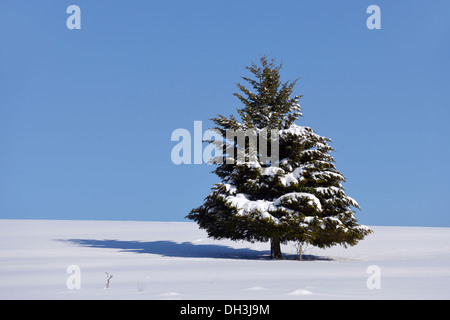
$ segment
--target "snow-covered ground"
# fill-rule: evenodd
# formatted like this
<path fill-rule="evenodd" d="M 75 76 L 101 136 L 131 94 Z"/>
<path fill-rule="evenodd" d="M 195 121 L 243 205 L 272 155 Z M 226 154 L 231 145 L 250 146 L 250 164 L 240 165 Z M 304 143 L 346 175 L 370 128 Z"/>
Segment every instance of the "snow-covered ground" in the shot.
<path fill-rule="evenodd" d="M 0 220 L 0 299 L 271 299 L 450 299 L 450 228 L 400 227 L 372 227 L 374 233 L 354 247 L 345 248 L 337 247 L 326 249 L 308 248 L 306 253 L 308 260 L 300 261 L 294 260 L 295 247 L 283 246 L 284 260 L 275 261 L 269 260 L 269 244 L 212 240 L 192 222 L 75 221 L 29 220 Z M 109 288 L 105 289 L 107 273 L 111 276 Z"/>

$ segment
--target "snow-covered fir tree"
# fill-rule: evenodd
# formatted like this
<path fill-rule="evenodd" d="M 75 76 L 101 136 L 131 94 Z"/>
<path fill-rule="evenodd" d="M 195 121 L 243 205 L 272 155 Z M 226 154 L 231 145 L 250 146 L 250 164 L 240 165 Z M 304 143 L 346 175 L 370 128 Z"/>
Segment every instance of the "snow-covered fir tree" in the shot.
<path fill-rule="evenodd" d="M 260 157 L 261 151 L 257 149 L 256 158 L 251 156 L 248 144 L 239 146 L 237 141 L 222 142 L 224 152 L 222 161 L 212 160 L 219 164 L 214 172 L 221 179 L 220 183 L 215 184 L 202 205 L 192 210 L 187 217 L 197 222 L 201 228 L 206 230 L 209 236 L 218 239 L 226 238 L 234 240 L 271 241 L 271 258 L 279 259 L 282 255 L 279 244 L 293 241 L 323 248 L 335 245 L 354 245 L 371 232 L 369 228 L 358 223 L 355 217 L 355 209 L 359 209 L 358 202 L 346 195 L 343 185 L 345 178 L 336 168 L 334 159 L 330 154 L 334 149 L 328 144 L 332 141 L 315 133 L 311 128 L 294 124 L 302 115 L 299 103 L 300 95 L 291 97 L 296 81 L 282 83 L 280 79 L 281 65 L 276 65 L 274 61 L 262 56 L 259 66 L 254 63 L 247 68 L 254 77 L 242 77 L 253 89 L 249 89 L 237 83 L 240 93 L 233 94 L 243 103 L 243 108 L 237 110 L 242 120 L 239 122 L 233 115 L 228 118 L 220 115 L 212 119 L 218 127 L 214 128 L 224 136 L 227 130 L 239 130 L 257 133 L 259 141 L 270 144 L 270 138 L 263 137 L 260 133 L 275 129 L 278 143 L 278 161 L 267 161 Z M 238 152 L 230 154 L 230 145 L 244 153 L 246 161 L 238 161 Z M 236 161 L 224 161 L 231 158 Z M 221 142 L 215 141 L 220 147 Z"/>

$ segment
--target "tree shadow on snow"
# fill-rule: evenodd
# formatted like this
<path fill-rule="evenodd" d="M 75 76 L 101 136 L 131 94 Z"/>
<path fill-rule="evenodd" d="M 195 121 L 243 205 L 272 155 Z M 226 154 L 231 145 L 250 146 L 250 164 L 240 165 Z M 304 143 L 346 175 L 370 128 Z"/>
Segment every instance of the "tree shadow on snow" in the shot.
<path fill-rule="evenodd" d="M 111 240 L 105 239 L 101 240 L 91 239 L 58 239 L 57 241 L 69 242 L 80 246 L 97 248 L 120 249 L 120 251 L 131 252 L 142 254 L 156 254 L 167 257 L 198 258 L 214 258 L 237 259 L 270 259 L 270 251 L 261 251 L 248 248 L 234 248 L 222 245 L 206 244 L 194 244 L 190 242 L 179 243 L 172 241 L 152 241 L 148 242 L 136 241 L 129 241 Z"/>

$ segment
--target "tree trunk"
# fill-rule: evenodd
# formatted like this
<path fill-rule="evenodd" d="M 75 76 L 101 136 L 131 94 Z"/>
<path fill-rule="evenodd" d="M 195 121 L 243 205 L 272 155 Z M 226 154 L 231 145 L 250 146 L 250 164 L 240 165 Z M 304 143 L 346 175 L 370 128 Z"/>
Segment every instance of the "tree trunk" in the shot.
<path fill-rule="evenodd" d="M 299 259 L 301 262 L 302 258 L 302 246 L 300 243 L 299 248 Z"/>
<path fill-rule="evenodd" d="M 280 242 L 280 238 L 276 236 L 274 236 L 271 240 L 271 258 L 274 259 L 281 259 L 282 257 Z"/>

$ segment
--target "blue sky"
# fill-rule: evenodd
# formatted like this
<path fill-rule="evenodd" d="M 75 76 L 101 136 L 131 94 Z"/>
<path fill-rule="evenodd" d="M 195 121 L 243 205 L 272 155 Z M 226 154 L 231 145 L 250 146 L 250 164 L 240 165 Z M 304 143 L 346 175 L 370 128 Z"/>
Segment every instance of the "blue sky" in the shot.
<path fill-rule="evenodd" d="M 216 180 L 209 165 L 174 165 L 169 154 L 176 143 L 169 140 L 174 129 L 185 128 L 192 132 L 195 119 L 203 121 L 204 129 L 211 125 L 209 119 L 217 114 L 229 115 L 242 106 L 233 95 L 241 76 L 248 76 L 244 67 L 265 54 L 283 63 L 282 78 L 287 81 L 300 77 L 295 93 L 305 95 L 300 101 L 304 116 L 298 124 L 312 127 L 317 133 L 332 138 L 337 169 L 347 177 L 346 190 L 363 208 L 357 215 L 361 223 L 371 225 L 435 226 L 450 227 L 450 169 L 448 164 L 450 156 L 450 95 L 450 42 L 449 1 L 175 1 L 21 1 L 3 0 L 0 6 L 0 218 L 186 221 L 184 217 L 194 207 L 200 205 Z M 81 30 L 68 30 L 66 8 L 73 3 L 81 8 Z M 381 30 L 368 30 L 366 8 L 374 3 L 381 8 Z"/>

